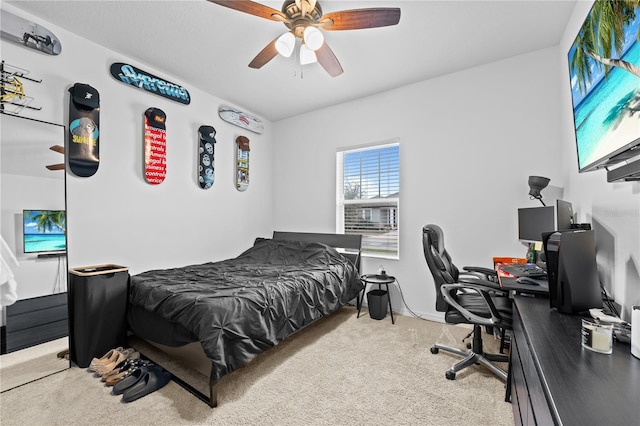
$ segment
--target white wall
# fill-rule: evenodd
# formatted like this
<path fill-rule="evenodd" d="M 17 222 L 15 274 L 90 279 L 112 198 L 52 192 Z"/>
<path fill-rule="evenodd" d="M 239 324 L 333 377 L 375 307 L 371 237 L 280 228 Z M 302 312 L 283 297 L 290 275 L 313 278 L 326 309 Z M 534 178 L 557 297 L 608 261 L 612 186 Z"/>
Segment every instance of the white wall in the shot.
<path fill-rule="evenodd" d="M 557 70 L 557 50 L 552 48 L 516 57 L 280 121 L 275 124 L 276 141 L 274 145 L 275 229 L 335 232 L 336 149 L 398 137 L 400 141 L 401 187 L 400 216 L 400 261 L 365 259 L 362 272 L 375 273 L 382 262 L 388 272 L 398 278 L 407 303 L 412 311 L 437 319 L 442 317 L 435 312 L 435 289 L 422 252 L 422 227 L 429 223 L 439 224 L 445 232 L 446 246 L 458 266 L 471 265 L 492 266 L 492 256 L 524 256 L 526 248 L 517 241 L 517 208 L 540 206 L 539 202 L 528 200 L 528 175 L 548 176 L 561 194 L 564 184 L 558 146 L 560 109 L 557 100 L 560 87 Z M 398 291 L 392 291 L 393 308 L 404 311 Z"/>
<path fill-rule="evenodd" d="M 64 210 L 64 179 L 52 179 L 6 174 L 2 174 L 1 187 L 1 217 L 0 228 L 3 238 L 18 260 L 18 267 L 11 270 L 18 285 L 16 289 L 18 299 L 31 298 L 66 291 L 66 258 L 62 256 L 40 258 L 35 254 L 23 254 L 23 209 L 55 209 Z"/>
<path fill-rule="evenodd" d="M 235 256 L 250 246 L 256 236 L 269 236 L 273 229 L 272 206 L 272 124 L 266 121 L 264 135 L 254 134 L 222 121 L 217 114 L 218 106 L 229 102 L 203 92 L 170 75 L 92 43 L 61 28 L 44 22 L 62 41 L 62 55 L 52 56 L 2 41 L 2 58 L 8 62 L 26 68 L 43 79 L 43 89 L 36 100 L 45 106 L 41 112 L 31 114 L 41 119 L 66 124 L 69 95 L 67 91 L 75 82 L 89 83 L 99 91 L 101 99 L 100 132 L 100 165 L 96 174 L 88 179 L 67 174 L 68 267 L 113 263 L 128 266 L 133 274 L 152 268 L 162 268 L 222 259 Z M 163 184 L 152 186 L 144 181 L 142 170 L 143 136 L 143 113 L 149 107 L 160 107 L 167 115 L 167 176 Z M 125 62 L 187 88 L 191 95 L 191 104 L 187 106 L 124 85 L 110 76 L 109 67 L 114 62 Z M 197 128 L 204 124 L 214 126 L 217 131 L 215 182 L 210 190 L 202 190 L 197 183 Z M 251 144 L 250 170 L 251 180 L 247 192 L 238 192 L 234 185 L 235 138 L 240 135 L 248 136 Z M 43 21 L 3 3 L 3 8 L 26 18 Z"/>
<path fill-rule="evenodd" d="M 573 202 L 574 207 L 578 212 L 578 221 L 592 223 L 596 240 L 598 268 L 601 280 L 605 287 L 618 303 L 622 304 L 624 308 L 623 318 L 630 320 L 630 306 L 640 304 L 640 182 L 607 183 L 605 170 L 594 171 L 581 174 L 577 173 L 577 163 L 567 60 L 567 53 L 591 7 L 592 2 L 578 2 L 558 49 L 559 72 L 562 85 L 559 98 L 561 117 L 561 129 L 559 145 L 562 149 L 565 179 L 568 184 L 568 191 L 565 198 Z"/>

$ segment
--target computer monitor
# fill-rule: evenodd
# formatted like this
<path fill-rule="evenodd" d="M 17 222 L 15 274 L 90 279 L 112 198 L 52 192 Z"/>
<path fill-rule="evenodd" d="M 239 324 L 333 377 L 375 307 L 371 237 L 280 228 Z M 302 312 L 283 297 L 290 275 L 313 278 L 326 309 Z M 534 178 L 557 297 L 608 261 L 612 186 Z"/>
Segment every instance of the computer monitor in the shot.
<path fill-rule="evenodd" d="M 555 230 L 562 231 L 572 229 L 572 225 L 574 221 L 572 205 L 570 202 L 558 199 L 556 202 L 556 226 Z"/>
<path fill-rule="evenodd" d="M 518 208 L 518 239 L 525 242 L 535 242 L 542 241 L 542 233 L 552 232 L 556 230 L 555 221 L 556 219 L 555 206 L 546 206 L 544 207 Z"/>

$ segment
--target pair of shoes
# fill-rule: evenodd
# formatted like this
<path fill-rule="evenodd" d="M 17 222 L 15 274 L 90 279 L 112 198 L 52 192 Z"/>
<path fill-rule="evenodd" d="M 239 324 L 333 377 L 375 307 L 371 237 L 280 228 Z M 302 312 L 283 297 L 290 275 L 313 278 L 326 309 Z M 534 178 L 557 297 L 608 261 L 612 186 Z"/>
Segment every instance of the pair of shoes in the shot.
<path fill-rule="evenodd" d="M 110 349 L 107 353 L 100 358 L 93 358 L 88 368 L 89 371 L 96 371 L 96 369 L 108 364 L 117 358 L 118 353 L 124 349 L 123 347 L 119 347 L 114 349 Z"/>
<path fill-rule="evenodd" d="M 130 359 L 126 360 L 117 366 L 112 372 L 107 375 L 103 375 L 102 379 L 106 384 L 108 386 L 113 386 L 121 380 L 128 376 L 137 368 L 144 366 L 150 365 L 152 363 L 150 361 L 137 358 L 139 359 Z"/>
<path fill-rule="evenodd" d="M 131 372 L 131 374 L 114 385 L 112 392 L 116 395 L 123 394 L 123 402 L 132 402 L 153 392 L 165 386 L 171 379 L 171 374 L 162 368 L 154 364 L 138 367 Z"/>
<path fill-rule="evenodd" d="M 132 348 L 128 348 L 121 352 L 121 354 L 114 362 L 104 366 L 101 370 L 96 372 L 102 377 L 102 381 L 106 381 L 103 379 L 117 369 L 122 366 L 122 364 L 128 360 L 140 359 L 140 353 Z"/>
<path fill-rule="evenodd" d="M 139 358 L 140 354 L 132 348 L 128 348 L 120 351 L 114 350 L 114 355 L 108 363 L 102 363 L 94 368 L 94 371 L 100 376 L 107 374 L 113 370 L 117 365 L 126 360 L 130 358 Z"/>

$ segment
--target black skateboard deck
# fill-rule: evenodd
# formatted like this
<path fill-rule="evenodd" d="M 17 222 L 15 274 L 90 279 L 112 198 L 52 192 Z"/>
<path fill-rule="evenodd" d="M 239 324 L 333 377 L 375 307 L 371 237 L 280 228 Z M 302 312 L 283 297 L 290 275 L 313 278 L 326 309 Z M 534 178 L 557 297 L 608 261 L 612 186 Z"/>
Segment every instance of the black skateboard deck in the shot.
<path fill-rule="evenodd" d="M 117 80 L 123 83 L 150 93 L 158 95 L 170 100 L 186 105 L 190 105 L 190 95 L 187 89 L 179 85 L 167 81 L 161 78 L 128 64 L 118 62 L 111 64 L 110 71 L 112 76 Z"/>
<path fill-rule="evenodd" d="M 98 90 L 87 84 L 77 83 L 69 89 L 70 94 L 69 111 L 69 128 L 68 157 L 69 167 L 72 173 L 80 177 L 88 177 L 95 174 L 99 166 L 99 130 L 100 102 Z"/>
<path fill-rule="evenodd" d="M 199 184 L 202 189 L 208 189 L 214 184 L 214 155 L 216 139 L 215 138 L 216 130 L 211 126 L 206 126 L 204 125 L 199 127 L 198 131 L 199 139 L 199 155 L 198 178 Z"/>
<path fill-rule="evenodd" d="M 145 179 L 149 184 L 156 185 L 162 183 L 166 176 L 166 115 L 161 109 L 151 107 L 146 110 L 144 116 L 144 173 Z"/>

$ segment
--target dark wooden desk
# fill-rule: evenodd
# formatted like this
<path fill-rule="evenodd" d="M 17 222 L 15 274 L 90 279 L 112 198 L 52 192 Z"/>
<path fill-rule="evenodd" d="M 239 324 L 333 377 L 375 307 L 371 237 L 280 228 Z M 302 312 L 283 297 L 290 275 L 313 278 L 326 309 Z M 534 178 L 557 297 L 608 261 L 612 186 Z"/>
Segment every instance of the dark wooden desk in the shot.
<path fill-rule="evenodd" d="M 640 360 L 632 356 L 628 344 L 615 342 L 611 356 L 590 351 L 581 347 L 581 316 L 559 313 L 549 308 L 549 300 L 544 298 L 516 295 L 514 299 L 514 331 L 512 341 L 510 370 L 511 382 L 511 397 L 516 425 L 546 424 L 567 425 L 640 425 Z"/>

